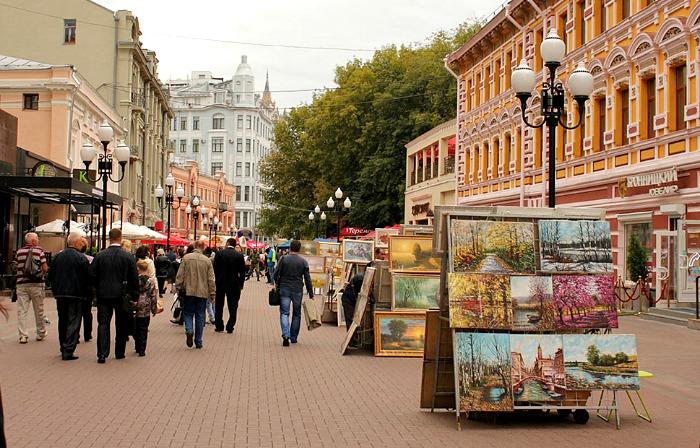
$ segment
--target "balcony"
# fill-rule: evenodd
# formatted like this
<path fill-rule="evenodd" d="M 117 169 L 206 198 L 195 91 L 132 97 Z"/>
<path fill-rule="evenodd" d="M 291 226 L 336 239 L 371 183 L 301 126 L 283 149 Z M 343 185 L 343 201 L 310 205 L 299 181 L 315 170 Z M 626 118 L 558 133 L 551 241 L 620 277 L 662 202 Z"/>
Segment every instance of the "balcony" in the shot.
<path fill-rule="evenodd" d="M 140 112 L 144 112 L 145 110 L 145 96 L 136 92 L 131 92 L 131 101 L 132 109 L 135 111 Z"/>

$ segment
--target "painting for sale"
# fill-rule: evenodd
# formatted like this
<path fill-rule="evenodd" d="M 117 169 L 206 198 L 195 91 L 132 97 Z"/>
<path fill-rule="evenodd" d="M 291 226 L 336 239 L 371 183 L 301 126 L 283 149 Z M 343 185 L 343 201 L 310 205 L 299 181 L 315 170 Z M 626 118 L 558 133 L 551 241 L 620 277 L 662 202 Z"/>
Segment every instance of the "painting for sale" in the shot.
<path fill-rule="evenodd" d="M 551 276 L 511 276 L 510 280 L 513 314 L 513 330 L 522 331 L 546 331 L 555 329 L 555 319 L 556 311 L 553 300 L 552 283 Z"/>
<path fill-rule="evenodd" d="M 393 271 L 411 271 L 434 272 L 439 272 L 441 266 L 440 259 L 432 257 L 432 237 L 416 236 L 417 237 L 395 236 L 391 236 L 389 240 L 390 268 Z"/>
<path fill-rule="evenodd" d="M 539 225 L 539 233 L 541 252 L 541 270 L 547 272 L 576 272 L 601 273 L 612 272 L 612 257 L 610 224 L 606 221 L 592 221 L 580 220 L 576 221 L 562 220 L 540 220 Z"/>
<path fill-rule="evenodd" d="M 315 241 L 305 240 L 301 240 L 301 246 L 300 251 L 299 253 L 303 255 L 318 255 L 318 249 L 317 244 Z"/>
<path fill-rule="evenodd" d="M 460 411 L 511 411 L 513 406 L 511 380 L 511 353 L 509 341 L 509 334 L 501 333 L 476 333 L 456 331 L 453 335 L 454 361 L 456 388 L 456 398 Z"/>
<path fill-rule="evenodd" d="M 308 263 L 310 272 L 325 272 L 325 257 L 319 256 L 305 255 L 300 256 L 305 259 Z"/>
<path fill-rule="evenodd" d="M 375 228 L 375 246 L 378 248 L 388 248 L 390 236 L 397 235 L 399 234 L 399 228 Z"/>
<path fill-rule="evenodd" d="M 373 260 L 374 252 L 374 241 L 366 241 L 345 239 L 342 243 L 343 250 L 342 248 L 343 261 L 347 263 L 354 263 L 365 264 L 369 263 Z"/>
<path fill-rule="evenodd" d="M 511 377 L 514 400 L 533 402 L 563 400 L 565 393 L 565 366 L 562 335 L 521 334 L 511 334 L 510 339 L 511 361 Z"/>
<path fill-rule="evenodd" d="M 636 340 L 634 335 L 614 334 L 572 334 L 563 336 L 563 344 L 565 360 L 566 385 L 568 389 L 580 389 L 584 390 L 601 389 L 615 389 L 638 390 L 640 386 L 639 382 L 637 358 Z"/>
<path fill-rule="evenodd" d="M 512 325 L 512 306 L 510 286 L 510 279 L 508 275 L 448 273 L 449 314 L 450 327 L 466 329 L 510 329 Z"/>
<path fill-rule="evenodd" d="M 618 321 L 614 289 L 614 278 L 610 275 L 555 275 L 552 277 L 553 299 L 555 310 L 555 325 L 558 330 L 600 328 L 618 328 Z"/>
<path fill-rule="evenodd" d="M 399 313 L 387 311 L 376 311 L 374 315 L 375 323 L 374 327 L 375 343 L 375 356 L 395 356 L 418 357 L 422 357 L 425 341 L 425 313 L 421 312 L 405 312 Z"/>
<path fill-rule="evenodd" d="M 454 272 L 473 272 L 497 274 L 504 273 L 535 273 L 536 267 L 534 241 L 534 224 L 521 222 L 456 220 L 452 219 L 450 223 L 450 250 L 452 267 Z"/>
<path fill-rule="evenodd" d="M 440 279 L 439 275 L 420 275 L 401 273 L 394 273 L 392 277 L 393 292 L 392 297 L 392 309 L 420 309 L 422 310 L 438 308 L 439 298 Z"/>
<path fill-rule="evenodd" d="M 331 242 L 317 242 L 317 252 L 319 256 L 327 256 L 327 257 L 331 256 L 336 257 L 340 255 L 340 244 Z"/>

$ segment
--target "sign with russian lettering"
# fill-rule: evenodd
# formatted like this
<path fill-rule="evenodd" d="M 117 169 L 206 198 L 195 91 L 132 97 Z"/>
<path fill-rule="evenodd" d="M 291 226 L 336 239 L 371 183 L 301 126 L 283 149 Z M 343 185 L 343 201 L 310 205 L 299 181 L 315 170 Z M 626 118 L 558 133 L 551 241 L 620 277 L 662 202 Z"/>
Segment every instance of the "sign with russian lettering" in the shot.
<path fill-rule="evenodd" d="M 348 227 L 343 227 L 341 233 L 341 237 L 353 237 L 362 236 L 366 235 L 370 233 L 370 230 L 360 228 Z"/>
<path fill-rule="evenodd" d="M 678 180 L 678 173 L 675 167 L 664 171 L 628 176 L 618 181 L 618 190 L 619 196 L 623 198 L 630 194 L 630 189 L 644 188 L 648 187 L 648 195 L 651 197 L 663 196 L 677 193 L 679 189 Z"/>

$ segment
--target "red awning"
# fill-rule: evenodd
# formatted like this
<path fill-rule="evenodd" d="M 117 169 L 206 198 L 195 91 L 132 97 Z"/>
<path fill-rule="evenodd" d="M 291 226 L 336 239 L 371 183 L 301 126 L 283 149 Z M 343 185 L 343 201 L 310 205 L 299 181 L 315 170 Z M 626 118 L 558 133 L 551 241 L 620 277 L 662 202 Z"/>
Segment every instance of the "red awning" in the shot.
<path fill-rule="evenodd" d="M 187 246 L 191 243 L 189 241 L 177 235 L 170 234 L 170 246 Z M 157 239 L 141 240 L 141 245 L 152 245 L 150 244 L 167 245 L 167 236 L 163 234 L 163 239 Z"/>

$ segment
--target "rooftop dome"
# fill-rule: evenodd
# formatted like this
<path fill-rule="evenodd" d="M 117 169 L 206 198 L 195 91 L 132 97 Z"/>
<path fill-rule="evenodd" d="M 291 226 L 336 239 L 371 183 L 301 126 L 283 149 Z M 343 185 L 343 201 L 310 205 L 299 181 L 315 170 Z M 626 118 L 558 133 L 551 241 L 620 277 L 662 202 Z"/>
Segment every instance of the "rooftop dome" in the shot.
<path fill-rule="evenodd" d="M 238 66 L 236 71 L 235 76 L 254 76 L 253 73 L 252 68 L 248 65 L 247 61 L 247 57 L 248 56 L 244 55 L 241 58 L 241 62 Z"/>

